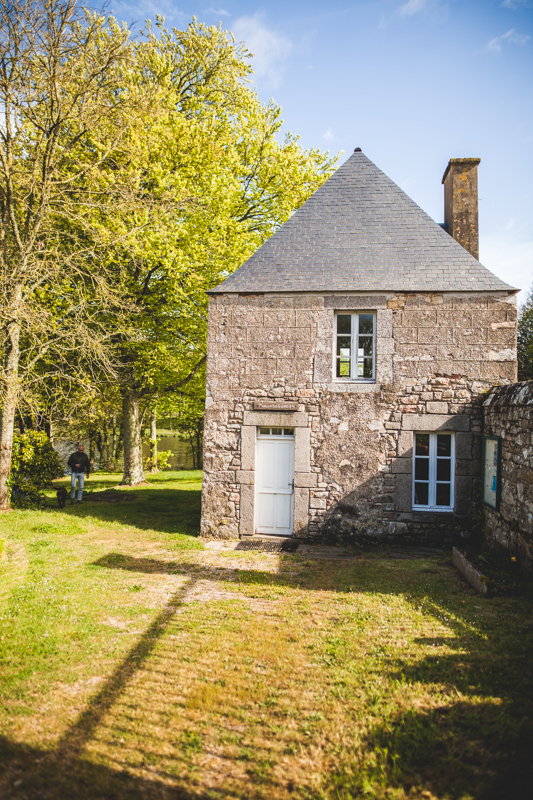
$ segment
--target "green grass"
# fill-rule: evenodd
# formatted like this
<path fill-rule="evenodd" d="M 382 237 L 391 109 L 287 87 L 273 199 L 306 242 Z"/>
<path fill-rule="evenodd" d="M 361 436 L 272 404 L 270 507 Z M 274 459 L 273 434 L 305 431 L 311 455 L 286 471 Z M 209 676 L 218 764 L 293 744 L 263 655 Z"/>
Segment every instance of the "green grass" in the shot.
<path fill-rule="evenodd" d="M 117 490 L 119 475 L 91 475 L 88 502 L 58 511 L 51 491 L 49 511 L 16 511 L 0 516 L 0 537 L 7 553 L 0 563 L 0 773 L 0 797 L 99 800 L 130 798 L 303 798 L 313 800 L 368 798 L 463 800 L 527 797 L 532 776 L 531 603 L 525 598 L 479 598 L 455 572 L 448 557 L 420 560 L 390 560 L 370 555 L 348 562 L 306 559 L 300 556 L 208 550 L 198 539 L 200 472 L 156 474 L 146 486 Z"/>

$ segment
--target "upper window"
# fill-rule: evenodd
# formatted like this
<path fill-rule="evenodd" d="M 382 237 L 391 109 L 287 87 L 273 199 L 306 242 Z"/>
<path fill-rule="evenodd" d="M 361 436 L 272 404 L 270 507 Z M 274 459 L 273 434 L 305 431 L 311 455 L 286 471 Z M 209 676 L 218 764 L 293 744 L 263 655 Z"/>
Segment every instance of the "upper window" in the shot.
<path fill-rule="evenodd" d="M 375 324 L 376 314 L 367 312 L 363 313 L 336 313 L 336 352 L 335 375 L 336 379 L 347 380 L 371 381 L 375 379 Z"/>
<path fill-rule="evenodd" d="M 454 456 L 454 436 L 450 433 L 428 433 L 416 432 L 414 436 L 413 503 L 414 509 L 451 510 L 453 506 Z"/>

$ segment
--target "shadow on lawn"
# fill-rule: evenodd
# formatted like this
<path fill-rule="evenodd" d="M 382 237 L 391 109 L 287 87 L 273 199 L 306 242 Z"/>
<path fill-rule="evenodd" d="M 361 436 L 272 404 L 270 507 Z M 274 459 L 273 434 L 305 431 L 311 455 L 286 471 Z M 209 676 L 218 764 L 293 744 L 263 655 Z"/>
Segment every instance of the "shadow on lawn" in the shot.
<path fill-rule="evenodd" d="M 195 579 L 189 579 L 171 599 L 99 691 L 92 697 L 87 708 L 67 730 L 53 750 L 40 750 L 15 743 L 0 735 L 0 757 L 4 767 L 4 774 L 0 781 L 1 797 L 45 798 L 52 800 L 109 800 L 125 798 L 179 798 L 185 800 L 194 797 L 198 798 L 198 793 L 190 793 L 170 787 L 163 782 L 167 776 L 161 775 L 161 781 L 152 778 L 145 780 L 124 771 L 114 770 L 83 758 L 82 751 L 93 735 L 107 712 L 112 709 L 127 685 L 149 657 L 182 603 L 186 593 L 194 587 Z"/>
<path fill-rule="evenodd" d="M 160 780 L 153 777 L 145 779 L 133 775 L 127 771 L 115 770 L 107 766 L 92 762 L 79 756 L 62 760 L 54 753 L 13 742 L 0 735 L 0 759 L 3 765 L 4 775 L 0 782 L 3 798 L 21 798 L 32 800 L 125 800 L 198 800 L 200 793 L 171 787 L 164 782 L 165 776 Z"/>
<path fill-rule="evenodd" d="M 201 490 L 176 488 L 153 489 L 143 488 L 139 490 L 119 489 L 113 488 L 85 495 L 81 505 L 67 505 L 66 511 L 69 515 L 82 518 L 87 516 L 111 523 L 119 523 L 133 526 L 143 530 L 149 529 L 169 533 L 176 533 L 199 537 L 201 498 Z"/>
<path fill-rule="evenodd" d="M 416 663 L 400 661 L 383 662 L 383 672 L 400 683 L 445 684 L 479 696 L 471 701 L 463 698 L 436 709 L 410 708 L 407 712 L 384 719 L 366 734 L 365 751 L 376 755 L 375 769 L 362 771 L 356 754 L 343 753 L 336 773 L 328 773 L 320 796 L 346 800 L 368 794 L 368 779 L 380 798 L 392 787 L 431 791 L 434 795 L 455 798 L 470 796 L 485 800 L 521 800 L 528 796 L 531 779 L 531 720 L 522 715 L 518 685 L 525 689 L 525 681 L 515 671 L 528 663 L 520 654 L 510 659 L 501 643 L 499 651 L 487 651 L 482 636 L 472 631 L 472 622 L 460 619 L 455 608 L 455 619 L 448 622 L 457 637 L 429 637 L 418 642 L 429 647 L 445 644 L 458 649 L 453 654 L 430 654 Z M 383 576 L 377 563 L 367 569 L 359 562 L 349 564 L 333 562 L 316 568 L 306 576 L 294 576 L 257 570 L 237 570 L 110 553 L 92 564 L 96 567 L 146 573 L 183 574 L 187 580 L 153 622 L 52 751 L 41 751 L 0 739 L 0 754 L 5 766 L 2 797 L 57 800 L 109 800 L 165 798 L 188 800 L 207 796 L 197 782 L 185 789 L 175 786 L 176 776 L 157 769 L 148 780 L 89 761 L 82 752 L 150 655 L 198 579 L 255 585 L 298 586 L 299 590 L 344 591 L 348 585 L 352 592 L 383 592 Z M 391 575 L 388 592 L 406 593 L 401 577 Z M 429 602 L 424 612 L 437 617 L 438 606 Z M 410 599 L 419 608 L 422 595 L 417 597 L 410 586 Z M 256 797 L 253 784 L 247 784 L 246 797 Z M 228 791 L 226 797 L 243 796 Z"/>

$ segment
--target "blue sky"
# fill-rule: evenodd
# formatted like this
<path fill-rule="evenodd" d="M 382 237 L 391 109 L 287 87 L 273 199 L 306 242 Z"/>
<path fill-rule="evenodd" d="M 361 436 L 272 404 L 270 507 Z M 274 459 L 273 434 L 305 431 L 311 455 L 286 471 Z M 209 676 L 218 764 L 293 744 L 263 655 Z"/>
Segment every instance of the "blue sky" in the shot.
<path fill-rule="evenodd" d="M 253 52 L 254 80 L 261 100 L 274 99 L 282 108 L 286 128 L 301 135 L 302 146 L 344 151 L 342 162 L 357 146 L 438 222 L 444 221 L 442 175 L 450 157 L 480 157 L 480 260 L 501 278 L 525 291 L 533 282 L 533 0 L 371 0 L 364 2 L 273 0 L 262 1 L 214 0 L 214 4 L 192 0 L 112 0 L 110 5 L 118 19 L 140 23 L 159 14 L 165 17 L 167 26 L 184 27 L 194 14 L 201 21 L 226 27 Z"/>

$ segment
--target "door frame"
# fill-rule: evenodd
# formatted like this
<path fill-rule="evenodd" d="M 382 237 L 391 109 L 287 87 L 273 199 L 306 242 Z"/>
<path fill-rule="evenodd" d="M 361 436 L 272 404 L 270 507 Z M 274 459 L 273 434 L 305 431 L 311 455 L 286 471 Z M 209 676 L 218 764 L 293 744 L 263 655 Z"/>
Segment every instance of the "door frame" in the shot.
<path fill-rule="evenodd" d="M 278 427 L 268 426 L 258 426 L 256 436 L 256 477 L 254 511 L 254 532 L 261 535 L 283 536 L 288 538 L 293 536 L 294 532 L 294 505 L 295 483 L 295 429 L 291 426 Z M 268 531 L 259 531 L 257 518 L 259 509 L 259 496 L 263 487 L 260 487 L 260 474 L 261 474 L 259 457 L 260 443 L 269 441 L 292 442 L 291 464 L 289 468 L 289 477 L 292 471 L 292 481 L 287 484 L 288 488 L 292 484 L 292 491 L 278 492 L 271 492 L 271 494 L 278 494 L 290 497 L 290 509 L 289 513 L 290 521 L 289 529 L 282 529 L 285 531 L 290 530 L 290 532 Z M 270 431 L 275 430 L 282 431 L 278 433 L 261 434 L 262 428 Z M 290 435 L 286 434 L 287 429 L 293 432 Z"/>
<path fill-rule="evenodd" d="M 306 411 L 293 412 L 254 410 L 244 410 L 243 415 L 243 422 L 240 428 L 240 468 L 235 472 L 236 483 L 240 490 L 239 521 L 239 536 L 244 537 L 253 536 L 255 532 L 256 444 L 258 427 L 295 427 L 295 479 L 293 525 L 293 536 L 306 536 L 310 514 L 309 512 L 310 490 L 317 486 L 318 472 L 311 472 L 311 438 L 310 419 Z"/>

